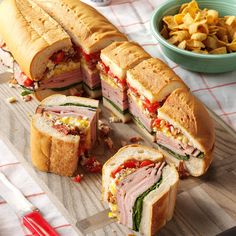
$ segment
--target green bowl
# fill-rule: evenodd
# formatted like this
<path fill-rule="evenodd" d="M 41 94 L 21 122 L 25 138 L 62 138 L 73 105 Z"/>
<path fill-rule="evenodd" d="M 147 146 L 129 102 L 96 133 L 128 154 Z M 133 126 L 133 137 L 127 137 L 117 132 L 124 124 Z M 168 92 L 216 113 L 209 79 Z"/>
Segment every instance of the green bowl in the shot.
<path fill-rule="evenodd" d="M 173 15 L 177 13 L 180 7 L 183 3 L 190 2 L 190 0 L 170 0 L 156 9 L 151 19 L 151 30 L 154 36 L 158 41 L 162 50 L 166 56 L 179 65 L 184 68 L 188 70 L 199 72 L 210 73 L 221 73 L 236 70 L 236 53 L 232 53 L 216 55 L 208 55 L 196 53 L 189 51 L 181 49 L 171 44 L 161 36 L 160 32 L 162 25 L 162 18 L 167 15 Z M 236 15 L 236 0 L 198 0 L 199 7 L 202 9 L 205 8 L 217 10 L 220 14 L 221 17 L 227 15 Z"/>

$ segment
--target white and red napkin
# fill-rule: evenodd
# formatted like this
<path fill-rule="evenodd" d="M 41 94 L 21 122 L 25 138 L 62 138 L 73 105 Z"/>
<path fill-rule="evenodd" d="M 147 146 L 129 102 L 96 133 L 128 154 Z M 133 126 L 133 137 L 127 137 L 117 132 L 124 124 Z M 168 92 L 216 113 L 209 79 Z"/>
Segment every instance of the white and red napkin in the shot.
<path fill-rule="evenodd" d="M 0 138 L 0 170 L 24 195 L 31 203 L 39 209 L 43 216 L 54 229 L 61 235 L 69 236 L 73 236 L 77 235 L 75 231 L 72 227 L 57 209 L 47 195 L 39 186 L 25 169 L 23 166 L 10 150 L 6 144 Z M 3 236 L 28 236 L 32 235 L 28 229 L 24 227 L 21 220 L 4 200 L 0 197 L 0 235 Z"/>

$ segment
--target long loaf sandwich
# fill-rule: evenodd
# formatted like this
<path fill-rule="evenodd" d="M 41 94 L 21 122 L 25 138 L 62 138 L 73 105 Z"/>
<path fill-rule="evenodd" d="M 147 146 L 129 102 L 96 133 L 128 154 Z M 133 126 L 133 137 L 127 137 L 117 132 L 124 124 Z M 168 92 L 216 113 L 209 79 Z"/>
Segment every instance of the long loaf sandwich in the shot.
<path fill-rule="evenodd" d="M 101 96 L 101 83 L 98 70 L 96 66 L 100 58 L 100 51 L 115 41 L 123 41 L 127 40 L 126 36 L 124 35 L 102 15 L 96 10 L 90 6 L 78 0 L 53 0 L 49 1 L 41 0 L 32 0 L 35 2 L 53 17 L 66 31 L 70 36 L 73 42 L 78 48 L 81 54 L 81 68 L 83 76 L 84 88 L 87 93 L 93 98 Z"/>
<path fill-rule="evenodd" d="M 75 172 L 80 155 L 92 148 L 96 140 L 97 134 L 96 135 L 98 116 L 97 110 L 98 106 L 98 101 L 91 99 L 72 96 L 58 95 L 52 95 L 41 102 L 32 118 L 31 125 L 31 152 L 33 165 L 42 171 L 50 172 L 66 176 L 71 176 Z"/>
<path fill-rule="evenodd" d="M 104 164 L 102 172 L 102 188 L 103 200 L 108 203 L 111 210 L 110 217 L 116 217 L 120 223 L 132 229 L 141 233 L 142 235 L 153 236 L 172 218 L 174 210 L 178 184 L 179 178 L 175 167 L 168 165 L 165 161 L 162 154 L 158 151 L 154 149 L 139 145 L 130 145 L 122 148 Z"/>
<path fill-rule="evenodd" d="M 131 69 L 145 59 L 150 58 L 150 55 L 144 51 L 144 49 L 136 43 L 127 41 L 125 42 L 115 42 L 101 51 L 101 60 L 98 65 L 100 71 L 100 75 L 102 82 L 102 90 L 103 102 L 104 106 L 108 108 L 124 122 L 129 121 L 131 117 L 129 113 L 127 92 L 126 73 L 128 69 Z"/>
<path fill-rule="evenodd" d="M 80 70 L 80 66 L 79 55 L 77 51 L 73 46 L 69 36 L 58 23 L 54 20 L 44 11 L 33 2 L 30 0 L 4 0 L 0 5 L 0 34 L 6 44 L 7 48 L 13 56 L 17 63 L 14 64 L 15 78 L 18 83 L 23 88 L 28 91 L 36 91 L 36 97 L 40 100 L 53 93 L 60 93 L 69 94 L 71 88 L 80 88 L 82 85 L 82 78 Z"/>

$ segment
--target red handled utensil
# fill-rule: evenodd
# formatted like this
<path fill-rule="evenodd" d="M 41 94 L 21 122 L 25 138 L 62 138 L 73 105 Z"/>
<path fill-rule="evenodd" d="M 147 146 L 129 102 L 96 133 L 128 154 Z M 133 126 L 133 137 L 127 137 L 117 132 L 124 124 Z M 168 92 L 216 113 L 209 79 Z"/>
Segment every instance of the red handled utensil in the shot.
<path fill-rule="evenodd" d="M 21 216 L 23 220 L 23 224 L 36 236 L 59 236 L 59 235 L 51 225 L 45 220 L 36 207 L 31 204 L 24 196 L 6 177 L 1 171 L 0 173 L 0 195 L 10 206 L 16 213 L 16 214 Z"/>

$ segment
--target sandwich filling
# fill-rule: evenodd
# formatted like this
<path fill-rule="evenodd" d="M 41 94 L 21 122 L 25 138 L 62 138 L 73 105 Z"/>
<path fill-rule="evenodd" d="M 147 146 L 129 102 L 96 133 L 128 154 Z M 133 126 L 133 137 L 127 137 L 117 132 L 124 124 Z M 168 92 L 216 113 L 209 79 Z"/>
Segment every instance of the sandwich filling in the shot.
<path fill-rule="evenodd" d="M 88 54 L 81 48 L 80 47 L 81 57 L 81 68 L 83 79 L 84 84 L 87 88 L 86 91 L 92 91 L 97 90 L 101 88 L 101 82 L 98 69 L 97 68 L 97 64 L 100 58 L 100 52 L 101 51 L 89 54 Z"/>
<path fill-rule="evenodd" d="M 156 133 L 156 141 L 161 148 L 165 150 L 173 156 L 178 159 L 188 161 L 191 156 L 197 158 L 204 158 L 205 154 L 200 150 L 194 147 L 194 146 L 188 139 L 181 131 L 180 129 L 176 128 L 168 122 L 164 120 L 160 119 L 157 118 L 153 124 L 153 129 Z"/>
<path fill-rule="evenodd" d="M 100 71 L 102 87 L 102 93 L 104 98 L 118 111 L 122 114 L 124 114 L 128 113 L 128 103 L 127 88 L 126 79 L 121 79 L 112 73 L 109 67 L 105 65 L 105 63 L 99 60 L 98 67 Z"/>
<path fill-rule="evenodd" d="M 158 110 L 163 104 L 165 100 L 158 102 L 157 101 L 153 103 L 148 99 L 144 96 L 139 93 L 137 89 L 133 88 L 129 83 L 128 86 L 128 100 L 130 113 L 134 116 L 134 119 L 138 121 L 148 132 L 152 134 L 154 132 L 153 128 L 153 124 L 154 124 L 158 114 Z"/>
<path fill-rule="evenodd" d="M 39 106 L 35 112 L 43 115 L 48 121 L 50 126 L 54 129 L 61 133 L 65 135 L 80 135 L 80 143 L 79 154 L 81 154 L 85 151 L 91 148 L 96 140 L 97 118 L 96 109 L 81 106 L 78 104 L 68 103 L 70 104 L 63 104 L 59 106 Z"/>
<path fill-rule="evenodd" d="M 129 227 L 136 231 L 139 231 L 141 221 L 142 217 L 142 211 L 143 201 L 146 196 L 152 191 L 159 187 L 162 181 L 162 171 L 166 163 L 164 162 L 155 162 L 148 160 L 141 161 L 133 160 L 128 160 L 111 172 L 112 180 L 110 186 L 109 184 L 108 200 L 111 211 L 110 216 L 113 217 L 117 217 L 120 223 Z"/>
<path fill-rule="evenodd" d="M 14 69 L 14 74 L 17 81 L 20 86 L 26 90 L 30 91 L 48 89 L 56 90 L 59 88 L 62 90 L 64 90 L 77 85 L 81 83 L 82 80 L 80 68 L 80 55 L 78 50 L 76 47 L 66 48 L 55 53 L 50 57 L 45 71 L 43 76 L 40 81 L 34 81 L 29 78 L 19 67 L 15 62 Z"/>

